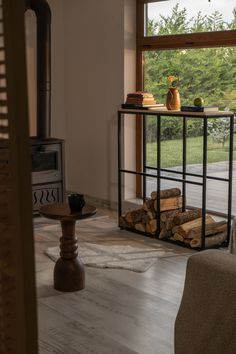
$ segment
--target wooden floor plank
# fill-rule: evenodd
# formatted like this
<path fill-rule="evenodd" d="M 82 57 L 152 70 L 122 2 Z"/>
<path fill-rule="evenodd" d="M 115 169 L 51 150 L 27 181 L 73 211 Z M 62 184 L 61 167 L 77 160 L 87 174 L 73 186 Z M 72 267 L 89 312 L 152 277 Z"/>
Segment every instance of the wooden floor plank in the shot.
<path fill-rule="evenodd" d="M 132 351 L 121 344 L 113 340 L 97 328 L 95 327 L 93 323 L 89 321 L 86 323 L 82 321 L 80 316 L 75 317 L 70 315 L 73 308 L 68 313 L 65 317 L 61 312 L 59 308 L 55 309 L 41 303 L 39 305 L 39 318 L 40 330 L 39 334 L 40 342 L 39 340 L 41 353 L 55 353 L 70 354 L 79 353 L 83 354 L 96 353 L 101 353 L 108 354 L 112 353 L 129 354 L 136 354 L 136 352 Z M 75 318 L 72 321 L 71 317 Z M 64 298 L 63 302 L 65 302 Z"/>

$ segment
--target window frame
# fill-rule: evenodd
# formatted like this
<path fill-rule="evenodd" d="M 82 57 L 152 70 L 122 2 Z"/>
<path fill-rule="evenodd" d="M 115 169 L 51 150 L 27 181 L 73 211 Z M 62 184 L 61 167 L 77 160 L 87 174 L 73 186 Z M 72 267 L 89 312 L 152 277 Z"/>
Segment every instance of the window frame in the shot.
<path fill-rule="evenodd" d="M 136 0 L 136 90 L 141 92 L 144 88 L 144 58 L 143 53 L 147 51 L 182 49 L 212 48 L 215 47 L 225 47 L 236 46 L 236 30 L 217 31 L 209 32 L 203 32 L 180 34 L 156 36 L 145 36 L 145 6 L 149 3 L 158 2 L 155 0 Z M 137 114 L 136 121 L 136 168 L 138 172 L 142 172 L 142 154 L 143 150 L 142 143 L 142 121 Z M 141 199 L 142 196 L 142 177 L 137 175 L 136 180 L 136 196 Z"/>

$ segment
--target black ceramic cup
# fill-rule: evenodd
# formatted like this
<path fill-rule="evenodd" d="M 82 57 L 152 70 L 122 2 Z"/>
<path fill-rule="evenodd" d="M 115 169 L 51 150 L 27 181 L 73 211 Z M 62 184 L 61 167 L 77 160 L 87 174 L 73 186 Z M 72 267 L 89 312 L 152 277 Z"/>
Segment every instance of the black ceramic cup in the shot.
<path fill-rule="evenodd" d="M 74 193 L 69 195 L 68 196 L 68 201 L 71 212 L 80 212 L 84 206 L 85 204 L 84 196 L 81 194 Z"/>

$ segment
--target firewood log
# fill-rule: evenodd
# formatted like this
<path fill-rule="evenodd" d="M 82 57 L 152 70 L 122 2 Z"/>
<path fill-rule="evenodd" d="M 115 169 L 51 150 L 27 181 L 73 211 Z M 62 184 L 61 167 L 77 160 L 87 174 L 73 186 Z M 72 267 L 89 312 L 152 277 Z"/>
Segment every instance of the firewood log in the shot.
<path fill-rule="evenodd" d="M 122 227 L 126 227 L 126 223 L 125 216 L 120 216 L 119 221 L 119 226 Z"/>
<path fill-rule="evenodd" d="M 184 241 L 184 237 L 181 235 L 177 233 L 175 233 L 173 237 L 174 240 L 183 242 Z"/>
<path fill-rule="evenodd" d="M 134 225 L 134 228 L 139 231 L 144 232 L 146 231 L 146 227 L 145 224 L 139 223 L 138 223 Z"/>
<path fill-rule="evenodd" d="M 152 231 L 149 223 L 146 224 L 146 230 L 145 228 L 146 232 L 147 233 L 152 234 Z"/>
<path fill-rule="evenodd" d="M 175 216 L 174 220 L 174 224 L 176 225 L 180 225 L 198 218 L 201 217 L 202 213 L 201 209 L 193 209 L 195 210 L 191 210 L 180 213 Z"/>
<path fill-rule="evenodd" d="M 188 245 L 189 245 L 191 240 L 190 239 L 186 239 L 184 238 L 180 235 L 176 233 L 176 238 L 173 236 L 169 238 L 174 241 L 179 241 L 183 242 Z"/>
<path fill-rule="evenodd" d="M 227 222 L 225 221 L 219 221 L 221 222 L 217 222 L 211 223 L 206 225 L 205 230 L 205 236 L 211 235 L 226 231 L 227 229 Z M 196 239 L 201 237 L 201 232 L 202 228 L 201 226 L 193 228 L 188 234 L 187 237 L 190 238 Z"/>
<path fill-rule="evenodd" d="M 157 218 L 156 217 L 156 215 L 155 211 L 149 211 L 151 210 L 147 211 L 147 214 L 150 220 L 153 219 Z"/>
<path fill-rule="evenodd" d="M 197 227 L 201 227 L 202 223 L 202 218 L 198 218 L 198 219 L 193 220 L 183 224 L 178 227 L 177 233 L 181 235 L 186 238 L 187 238 L 189 233 L 192 229 Z M 206 224 L 209 224 L 215 222 L 213 218 L 209 215 L 206 215 L 206 219 L 205 220 Z"/>
<path fill-rule="evenodd" d="M 129 212 L 128 211 L 125 215 L 125 218 L 126 222 L 132 224 L 133 222 L 133 211 Z"/>
<path fill-rule="evenodd" d="M 144 216 L 145 218 L 146 213 L 142 208 L 137 210 L 136 211 L 134 214 L 134 222 L 135 224 L 141 222 L 142 222 L 143 218 Z"/>
<path fill-rule="evenodd" d="M 145 213 L 143 209 L 137 209 L 126 213 L 125 216 L 126 221 L 131 224 L 135 224 L 141 222 L 142 220 L 142 218 L 144 214 Z"/>
<path fill-rule="evenodd" d="M 147 199 L 143 204 L 142 208 L 146 211 L 148 211 L 146 212 L 150 211 L 154 210 L 154 200 L 150 199 Z"/>
<path fill-rule="evenodd" d="M 146 232 L 153 234 L 156 232 L 157 226 L 157 220 L 155 219 L 153 219 L 149 221 L 146 225 L 146 230 L 149 230 Z"/>
<path fill-rule="evenodd" d="M 160 192 L 160 198 L 163 199 L 173 197 L 180 196 L 181 194 L 181 190 L 178 188 L 172 188 L 168 189 L 162 190 Z M 153 200 L 157 199 L 157 191 L 153 191 L 152 193 L 151 191 L 151 199 Z"/>
<path fill-rule="evenodd" d="M 191 239 L 190 244 L 191 247 L 193 248 L 197 247 L 201 247 L 201 243 L 202 243 L 201 239 L 197 238 L 199 239 Z"/>
<path fill-rule="evenodd" d="M 175 226 L 172 228 L 172 234 L 174 234 L 178 231 L 179 227 L 179 225 Z"/>
<path fill-rule="evenodd" d="M 161 221 L 166 222 L 169 216 L 171 216 L 173 212 L 173 210 L 169 210 L 171 211 L 167 211 L 161 212 Z M 183 209 L 179 208 L 175 210 L 180 212 L 181 212 L 181 210 Z"/>
<path fill-rule="evenodd" d="M 172 211 L 168 217 L 166 221 L 165 226 L 167 230 L 172 230 L 172 229 L 175 225 L 174 220 L 175 216 L 179 214 L 181 212 L 178 209 L 173 211 Z"/>
<path fill-rule="evenodd" d="M 172 236 L 172 234 L 171 230 L 167 230 L 165 226 L 161 229 L 159 236 L 159 240 L 160 239 L 168 238 Z"/>
<path fill-rule="evenodd" d="M 191 239 L 184 238 L 183 242 L 188 245 L 190 245 Z"/>
<path fill-rule="evenodd" d="M 147 224 L 148 223 L 150 219 L 147 213 L 146 213 L 142 215 L 142 220 L 140 221 L 144 224 Z"/>
<path fill-rule="evenodd" d="M 217 245 L 219 245 L 226 240 L 227 236 L 227 231 L 224 231 L 211 236 L 206 237 L 205 240 L 205 247 L 209 247 Z M 202 243 L 201 237 L 196 239 L 192 239 L 190 243 L 190 245 L 192 248 L 201 247 Z"/>
<path fill-rule="evenodd" d="M 133 228 L 133 224 L 132 223 L 128 223 L 125 218 L 125 216 L 120 216 L 119 221 L 119 226 L 124 228 L 128 227 L 126 228 Z"/>
<path fill-rule="evenodd" d="M 163 199 L 160 200 L 160 211 L 174 210 L 182 207 L 182 196 L 178 197 L 175 197 Z M 155 200 L 154 205 L 155 210 L 157 211 L 157 200 Z"/>
<path fill-rule="evenodd" d="M 202 243 L 201 239 L 191 239 L 190 244 L 190 245 L 192 248 L 201 247 L 201 243 Z"/>

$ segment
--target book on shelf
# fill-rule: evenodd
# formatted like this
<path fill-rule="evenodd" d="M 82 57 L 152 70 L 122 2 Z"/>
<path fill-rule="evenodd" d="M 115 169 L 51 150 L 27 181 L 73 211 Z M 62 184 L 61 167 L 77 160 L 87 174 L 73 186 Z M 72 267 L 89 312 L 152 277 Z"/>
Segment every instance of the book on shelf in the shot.
<path fill-rule="evenodd" d="M 127 94 L 127 97 L 134 98 L 153 98 L 153 94 L 149 93 L 150 92 L 140 91 L 135 91 L 137 92 L 132 92 Z"/>
<path fill-rule="evenodd" d="M 155 110 L 168 111 L 167 107 L 164 105 L 160 106 L 155 106 L 157 107 L 153 106 L 148 108 L 150 110 Z"/>
<path fill-rule="evenodd" d="M 138 105 L 142 106 L 147 105 L 155 105 L 157 104 L 156 101 L 139 101 L 141 102 L 137 101 L 132 101 L 132 102 L 128 100 L 124 103 L 130 105 Z"/>
<path fill-rule="evenodd" d="M 121 105 L 122 108 L 127 109 L 155 109 L 159 110 L 158 109 L 166 108 L 164 104 L 150 104 L 152 105 L 146 104 L 148 105 L 142 104 L 129 104 L 125 103 Z"/>
<path fill-rule="evenodd" d="M 142 99 L 134 98 L 127 98 L 126 103 L 129 104 L 156 104 L 156 100 L 153 98 L 142 98 L 144 99 L 140 98 Z"/>
<path fill-rule="evenodd" d="M 139 96 L 141 97 L 133 97 L 127 96 L 127 99 L 132 100 L 141 100 L 139 101 L 144 100 L 154 100 L 156 99 L 152 96 L 148 97 Z"/>
<path fill-rule="evenodd" d="M 181 111 L 192 112 L 214 112 L 219 111 L 219 107 L 217 106 L 195 106 L 189 105 L 191 106 L 181 106 Z"/>

